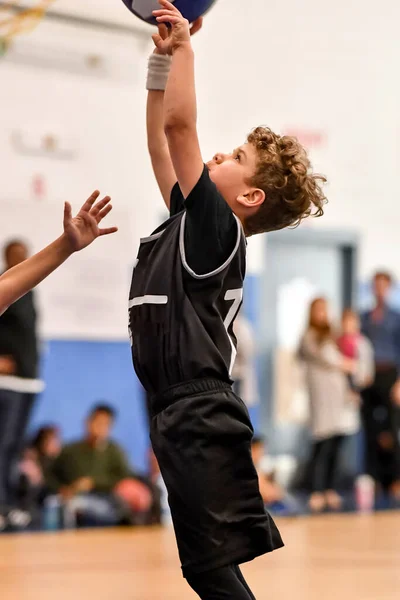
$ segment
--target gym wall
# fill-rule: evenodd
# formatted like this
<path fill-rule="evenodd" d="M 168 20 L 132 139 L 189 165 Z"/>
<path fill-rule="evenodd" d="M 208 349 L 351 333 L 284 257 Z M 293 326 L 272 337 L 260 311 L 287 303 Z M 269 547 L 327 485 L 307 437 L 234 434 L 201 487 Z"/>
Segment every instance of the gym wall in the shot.
<path fill-rule="evenodd" d="M 14 50 L 0 62 L 1 94 L 0 133 L 2 225 L 0 229 L 0 243 L 10 236 L 23 235 L 35 251 L 60 231 L 63 200 L 70 200 L 75 209 L 95 187 L 113 196 L 115 208 L 113 219 L 122 229 L 117 240 L 105 240 L 72 261 L 38 290 L 42 318 L 41 329 L 45 343 L 43 374 L 47 383 L 34 422 L 61 421 L 66 439 L 79 435 L 83 418 L 91 403 L 100 399 L 110 401 L 121 410 L 115 433 L 138 466 L 144 468 L 147 443 L 141 393 L 131 369 L 126 329 L 126 302 L 130 272 L 139 239 L 157 226 L 163 209 L 146 152 L 144 71 L 151 44 L 141 31 L 130 33 L 46 20 L 31 34 L 17 39 Z M 400 85 L 396 76 L 400 57 L 397 27 L 400 17 L 400 5 L 394 0 L 385 3 L 385 13 L 377 3 L 350 0 L 342 6 L 307 0 L 291 5 L 261 0 L 244 1 L 220 0 L 206 19 L 204 30 L 195 40 L 200 136 L 205 158 L 220 150 L 231 150 L 243 141 L 247 132 L 255 125 L 266 124 L 279 131 L 297 134 L 309 147 L 314 166 L 329 176 L 329 203 L 324 219 L 303 227 L 347 227 L 361 231 L 360 278 L 364 280 L 375 267 L 384 265 L 396 273 L 400 259 L 397 222 L 400 216 L 397 188 Z M 249 244 L 249 277 L 246 310 L 257 323 L 257 283 L 260 261 L 266 260 L 257 239 Z M 68 3 L 73 13 L 125 22 L 121 7 L 115 20 L 111 1 L 96 2 L 96 12 L 74 0 Z M 68 14 L 68 4 L 61 0 L 58 6 Z M 19 215 L 25 214 L 23 229 L 19 228 Z"/>

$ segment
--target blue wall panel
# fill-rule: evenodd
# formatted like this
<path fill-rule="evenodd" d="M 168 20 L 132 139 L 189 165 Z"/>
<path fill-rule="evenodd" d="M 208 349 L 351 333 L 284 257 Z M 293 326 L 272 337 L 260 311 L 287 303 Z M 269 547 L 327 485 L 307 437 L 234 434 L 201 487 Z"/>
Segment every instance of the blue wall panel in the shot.
<path fill-rule="evenodd" d="M 46 383 L 46 389 L 39 398 L 33 418 L 32 429 L 44 423 L 55 423 L 61 426 L 64 439 L 69 441 L 80 436 L 83 430 L 85 417 L 93 404 L 99 402 L 108 402 L 119 411 L 113 435 L 124 447 L 133 465 L 142 471 L 147 469 L 146 459 L 148 447 L 148 430 L 142 390 L 133 370 L 129 343 L 61 341 L 52 341 L 47 344 L 43 357 L 42 376 Z"/>

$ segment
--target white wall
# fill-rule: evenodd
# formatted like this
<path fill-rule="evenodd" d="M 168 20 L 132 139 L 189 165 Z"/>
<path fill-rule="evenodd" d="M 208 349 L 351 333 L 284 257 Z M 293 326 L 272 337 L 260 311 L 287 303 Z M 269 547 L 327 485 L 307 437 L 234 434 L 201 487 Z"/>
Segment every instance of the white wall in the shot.
<path fill-rule="evenodd" d="M 316 167 L 329 177 L 329 202 L 324 219 L 309 226 L 328 227 L 349 227 L 362 233 L 361 276 L 367 276 L 374 267 L 384 265 L 397 272 L 400 258 L 400 243 L 397 222 L 400 218 L 400 208 L 397 181 L 399 160 L 400 46 L 398 39 L 400 5 L 394 0 L 379 4 L 370 0 L 335 3 L 319 0 L 245 0 L 219 0 L 206 20 L 204 30 L 195 38 L 200 135 L 205 158 L 220 149 L 230 149 L 242 142 L 249 129 L 258 124 L 267 124 L 281 132 L 296 131 L 320 135 L 323 142 L 310 150 Z M 95 187 L 113 195 L 115 204 L 121 212 L 125 233 L 118 250 L 118 259 L 128 268 L 140 235 L 156 226 L 163 211 L 151 173 L 145 142 L 144 117 L 145 100 L 144 83 L 146 59 L 151 46 L 139 31 L 129 36 L 45 22 L 33 33 L 17 40 L 14 52 L 0 62 L 1 101 L 0 124 L 1 198 L 16 203 L 24 201 L 36 206 L 31 181 L 36 174 L 45 176 L 47 193 L 40 205 L 44 218 L 46 202 L 60 204 L 68 198 L 76 205 Z M 37 141 L 43 133 L 55 133 L 76 155 L 68 160 L 20 155 L 9 141 L 17 130 Z M 83 4 L 78 0 L 60 0 L 53 8 L 109 19 L 118 23 L 139 24 L 117 0 Z M 104 60 L 96 74 L 85 66 L 85 57 L 94 53 Z M 35 244 L 42 244 L 40 221 L 35 224 Z M 4 228 L 0 228 L 0 239 L 5 236 Z M 120 286 L 115 286 L 115 294 L 120 293 Z M 50 323 L 46 331 L 55 329 Z"/>
<path fill-rule="evenodd" d="M 399 195 L 397 182 L 399 161 L 400 47 L 398 29 L 400 18 L 400 5 L 394 0 L 381 4 L 368 0 L 351 0 L 344 2 L 309 0 L 283 2 L 267 0 L 248 1 L 244 4 L 236 0 L 220 0 L 210 17 L 204 33 L 205 42 L 199 38 L 198 60 L 199 104 L 207 137 L 203 136 L 206 148 L 212 150 L 208 142 L 213 137 L 218 145 L 232 147 L 247 129 L 263 122 L 280 131 L 295 129 L 321 132 L 325 139 L 322 146 L 310 150 L 315 166 L 328 176 L 330 183 L 328 191 L 330 202 L 323 220 L 317 223 L 321 227 L 354 227 L 362 233 L 361 273 L 364 277 L 377 265 L 384 264 L 397 271 L 400 257 L 400 243 L 397 223 L 400 217 Z M 207 100 L 210 95 L 218 101 Z"/>
<path fill-rule="evenodd" d="M 1 177 L 0 200 L 4 223 L 0 230 L 0 242 L 19 234 L 30 242 L 35 251 L 60 232 L 63 202 L 68 199 L 76 209 L 95 188 L 112 195 L 115 208 L 112 218 L 121 231 L 111 240 L 99 240 L 94 247 L 77 257 L 40 287 L 44 334 L 53 337 L 123 339 L 127 337 L 126 311 L 130 273 L 140 236 L 152 230 L 158 223 L 163 210 L 146 153 L 144 120 L 145 98 L 143 87 L 146 60 L 150 43 L 146 40 L 146 51 L 142 51 L 143 37 L 118 35 L 45 22 L 31 36 L 18 38 L 14 48 L 0 64 L 2 107 L 0 114 L 0 135 Z M 67 156 L 42 152 L 42 138 L 47 135 L 55 136 Z M 44 178 L 45 192 L 42 198 L 36 198 L 33 182 L 37 176 Z M 93 70 L 86 66 L 87 58 L 93 54 L 101 58 L 100 66 Z"/>

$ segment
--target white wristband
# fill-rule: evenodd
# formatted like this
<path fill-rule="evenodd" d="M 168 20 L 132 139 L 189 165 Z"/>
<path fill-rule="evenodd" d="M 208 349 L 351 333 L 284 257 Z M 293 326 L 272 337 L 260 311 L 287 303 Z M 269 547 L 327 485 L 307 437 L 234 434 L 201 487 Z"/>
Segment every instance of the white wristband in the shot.
<path fill-rule="evenodd" d="M 168 55 L 152 54 L 149 59 L 148 64 L 148 68 L 146 88 L 148 90 L 159 90 L 164 91 L 166 87 L 171 65 L 172 57 Z"/>

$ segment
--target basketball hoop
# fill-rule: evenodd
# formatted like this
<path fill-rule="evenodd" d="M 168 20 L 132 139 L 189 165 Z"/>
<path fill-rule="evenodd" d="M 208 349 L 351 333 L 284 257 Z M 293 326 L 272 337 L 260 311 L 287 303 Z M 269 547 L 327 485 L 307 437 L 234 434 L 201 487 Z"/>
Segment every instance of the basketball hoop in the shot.
<path fill-rule="evenodd" d="M 5 54 L 14 37 L 23 34 L 29 33 L 37 26 L 44 16 L 48 8 L 55 0 L 28 0 L 23 5 L 17 0 L 9 0 L 5 2 L 0 2 L 0 57 Z"/>

